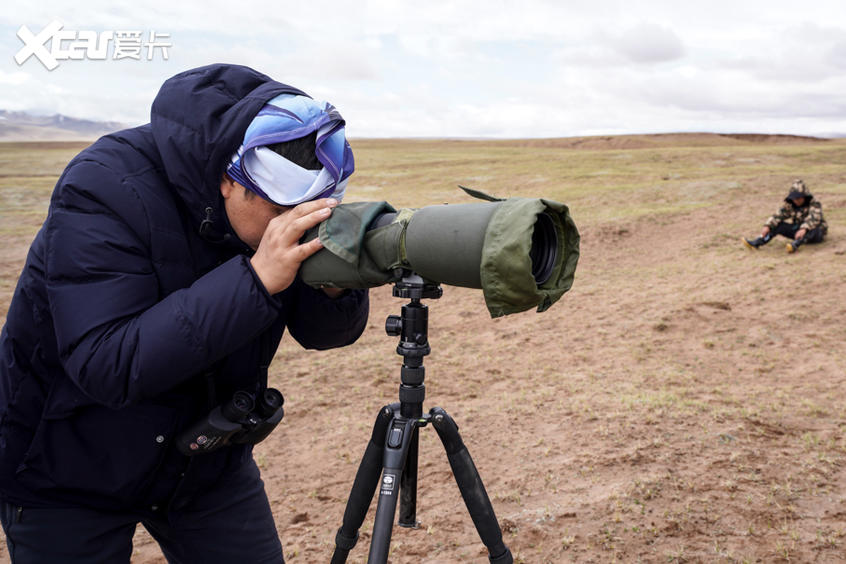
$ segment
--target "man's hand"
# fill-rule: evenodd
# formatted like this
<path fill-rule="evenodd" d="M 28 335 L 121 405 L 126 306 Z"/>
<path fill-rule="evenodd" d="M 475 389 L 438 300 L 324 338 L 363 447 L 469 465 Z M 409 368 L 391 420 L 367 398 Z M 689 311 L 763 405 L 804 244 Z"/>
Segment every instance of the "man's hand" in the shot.
<path fill-rule="evenodd" d="M 298 243 L 306 231 L 329 217 L 333 208 L 339 203 L 333 199 L 320 199 L 298 205 L 288 210 L 271 220 L 251 261 L 254 270 L 269 293 L 275 294 L 289 287 L 293 281 L 302 262 L 323 247 L 318 237 L 302 245 Z"/>
<path fill-rule="evenodd" d="M 761 233 L 761 237 L 766 237 L 770 232 L 770 227 L 768 226 L 764 226 Z"/>
<path fill-rule="evenodd" d="M 807 229 L 803 228 L 800 228 L 796 233 L 794 237 L 794 240 L 800 240 L 804 238 L 807 233 Z"/>

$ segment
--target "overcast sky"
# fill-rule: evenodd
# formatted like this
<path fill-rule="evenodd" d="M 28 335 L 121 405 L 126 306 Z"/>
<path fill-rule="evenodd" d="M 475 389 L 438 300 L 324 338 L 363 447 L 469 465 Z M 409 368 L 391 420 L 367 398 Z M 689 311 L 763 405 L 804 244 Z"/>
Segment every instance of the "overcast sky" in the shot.
<path fill-rule="evenodd" d="M 243 63 L 334 104 L 346 119 L 350 137 L 541 137 L 681 131 L 756 132 L 807 134 L 846 133 L 846 1 L 818 1 L 579 1 L 486 0 L 482 1 L 292 1 L 256 2 L 227 0 L 144 2 L 119 0 L 17 2 L 0 13 L 0 108 L 139 124 L 149 121 L 149 107 L 162 81 L 182 70 L 214 62 Z M 36 35 L 55 20 L 67 31 L 139 31 L 169 34 L 169 60 L 156 49 L 150 62 L 142 51 L 142 60 L 65 60 L 49 72 L 34 55 L 19 66 L 13 57 L 25 44 L 16 34 L 23 24 Z"/>

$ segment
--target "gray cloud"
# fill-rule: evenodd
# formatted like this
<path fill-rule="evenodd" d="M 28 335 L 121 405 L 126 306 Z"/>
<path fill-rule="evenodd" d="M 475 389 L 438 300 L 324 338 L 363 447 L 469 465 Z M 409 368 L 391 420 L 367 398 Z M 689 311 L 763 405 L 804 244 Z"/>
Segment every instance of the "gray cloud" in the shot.
<path fill-rule="evenodd" d="M 655 63 L 675 60 L 684 56 L 685 51 L 682 41 L 673 30 L 656 24 L 648 23 L 642 23 L 627 30 L 614 40 L 612 44 L 617 51 L 631 61 L 637 63 Z"/>
<path fill-rule="evenodd" d="M 827 51 L 825 55 L 825 60 L 830 64 L 840 69 L 846 69 L 846 38 L 833 44 Z"/>

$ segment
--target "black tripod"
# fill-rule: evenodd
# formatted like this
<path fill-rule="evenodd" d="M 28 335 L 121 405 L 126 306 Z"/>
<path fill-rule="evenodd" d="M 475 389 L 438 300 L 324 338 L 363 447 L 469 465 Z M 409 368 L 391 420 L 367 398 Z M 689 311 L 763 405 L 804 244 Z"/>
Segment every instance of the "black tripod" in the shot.
<path fill-rule="evenodd" d="M 428 307 L 420 303 L 423 298 L 438 299 L 443 294 L 440 286 L 426 283 L 418 276 L 412 274 L 394 285 L 393 296 L 412 300 L 403 306 L 401 316 L 388 316 L 386 323 L 386 332 L 401 339 L 396 352 L 403 356 L 399 402 L 383 407 L 375 422 L 371 437 L 357 472 L 346 507 L 342 525 L 336 535 L 332 564 L 343 564 L 358 540 L 359 531 L 378 485 L 380 490 L 367 564 L 382 564 L 387 562 L 394 518 L 398 500 L 400 504 L 399 526 L 418 527 L 416 516 L 418 455 L 418 429 L 432 423 L 444 447 L 458 486 L 477 531 L 488 550 L 490 562 L 494 564 L 511 564 L 513 559 L 509 549 L 503 544 L 501 531 L 488 496 L 477 470 L 458 432 L 458 424 L 442 409 L 437 406 L 424 415 L 421 407 L 425 396 L 423 357 L 431 352 L 428 342 Z"/>

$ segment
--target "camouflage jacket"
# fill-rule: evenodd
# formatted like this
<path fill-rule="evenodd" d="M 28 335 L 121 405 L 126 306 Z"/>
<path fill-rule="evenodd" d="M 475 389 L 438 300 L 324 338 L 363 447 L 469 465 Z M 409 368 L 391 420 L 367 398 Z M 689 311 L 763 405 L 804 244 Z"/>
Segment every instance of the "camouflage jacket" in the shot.
<path fill-rule="evenodd" d="M 820 203 L 814 199 L 807 205 L 796 207 L 789 203 L 785 202 L 778 211 L 767 220 L 766 225 L 772 228 L 782 223 L 798 224 L 800 228 L 811 230 L 821 226 L 824 233 L 827 232 L 827 224 L 823 218 L 822 207 Z"/>

